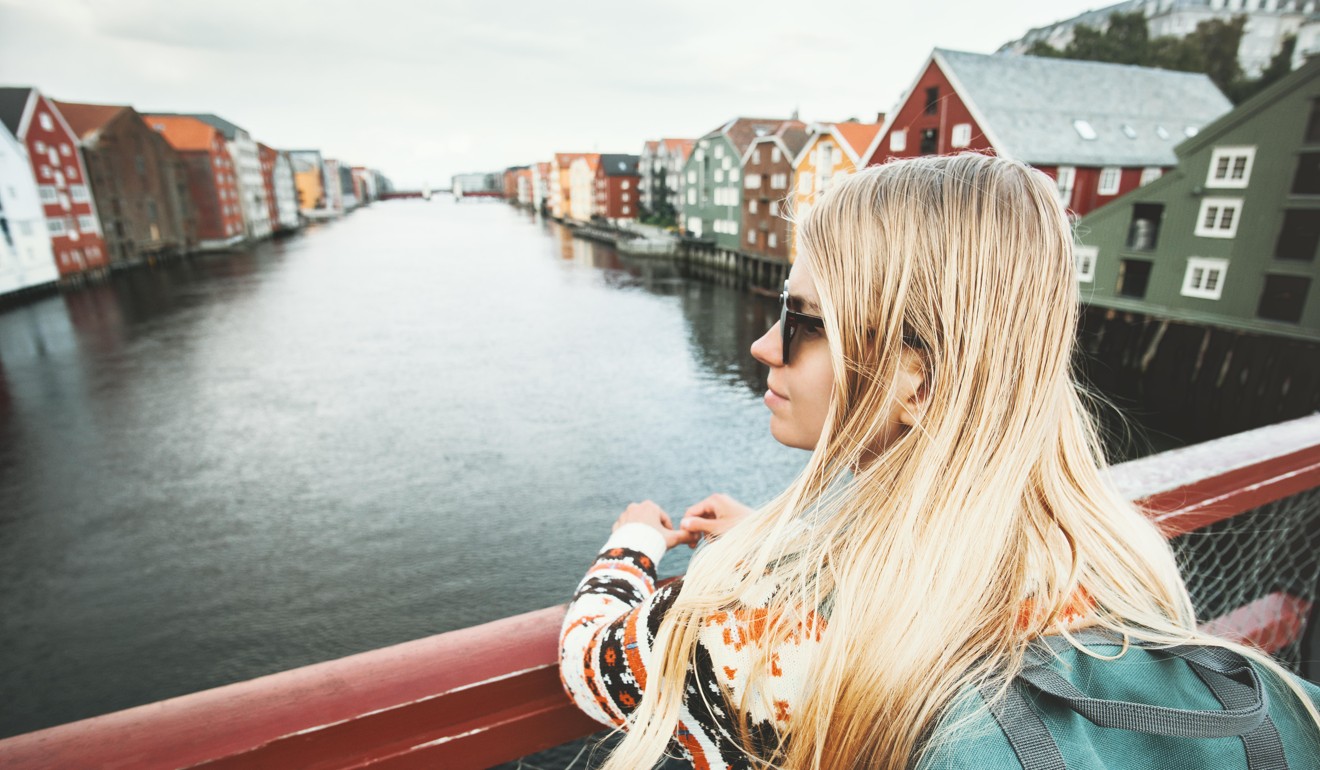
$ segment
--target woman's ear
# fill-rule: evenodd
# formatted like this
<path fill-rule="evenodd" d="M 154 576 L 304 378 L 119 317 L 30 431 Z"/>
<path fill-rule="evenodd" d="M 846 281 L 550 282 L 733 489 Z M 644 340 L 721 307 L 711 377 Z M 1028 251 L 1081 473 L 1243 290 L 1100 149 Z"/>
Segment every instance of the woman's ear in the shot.
<path fill-rule="evenodd" d="M 896 391 L 898 399 L 896 407 L 898 422 L 908 427 L 913 427 L 923 417 L 929 402 L 930 389 L 926 373 L 927 367 L 923 354 L 915 349 L 904 347 Z"/>

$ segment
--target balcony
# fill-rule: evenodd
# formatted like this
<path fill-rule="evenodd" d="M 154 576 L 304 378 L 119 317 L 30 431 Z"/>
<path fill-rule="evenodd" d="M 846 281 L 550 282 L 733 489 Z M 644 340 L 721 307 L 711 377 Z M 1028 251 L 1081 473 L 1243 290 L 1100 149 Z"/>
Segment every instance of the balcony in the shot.
<path fill-rule="evenodd" d="M 209 770 L 280 768 L 486 768 L 593 734 L 602 728 L 571 706 L 558 682 L 556 654 L 562 607 L 552 607 L 486 624 L 60 726 L 0 741 L 0 767 L 68 769 L 109 767 L 170 768 L 205 766 Z M 1320 566 L 1320 414 L 1115 466 L 1110 476 L 1119 490 L 1143 507 L 1174 544 L 1205 628 L 1220 635 L 1254 644 L 1294 666 L 1317 657 L 1314 640 L 1307 641 Z"/>

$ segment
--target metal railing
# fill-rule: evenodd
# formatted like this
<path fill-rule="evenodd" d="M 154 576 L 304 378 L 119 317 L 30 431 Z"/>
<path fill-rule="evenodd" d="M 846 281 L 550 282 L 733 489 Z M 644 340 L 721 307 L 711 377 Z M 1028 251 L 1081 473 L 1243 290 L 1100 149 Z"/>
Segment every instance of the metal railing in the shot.
<path fill-rule="evenodd" d="M 204 767 L 210 770 L 281 768 L 485 768 L 589 735 L 602 728 L 572 706 L 560 686 L 556 663 L 561 606 L 76 722 L 0 741 L 0 768 L 163 768 Z M 1320 415 L 1118 465 L 1111 471 L 1117 486 L 1146 509 L 1172 538 L 1320 487 Z M 1205 624 L 1213 631 L 1253 642 L 1272 652 L 1295 642 L 1311 612 L 1313 598 L 1275 591 Z"/>

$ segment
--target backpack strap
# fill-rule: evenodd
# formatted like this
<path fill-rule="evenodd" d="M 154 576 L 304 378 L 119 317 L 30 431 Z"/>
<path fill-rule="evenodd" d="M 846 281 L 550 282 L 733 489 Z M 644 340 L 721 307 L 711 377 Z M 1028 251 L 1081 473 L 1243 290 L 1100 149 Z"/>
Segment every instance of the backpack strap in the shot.
<path fill-rule="evenodd" d="M 1247 770 L 1288 770 L 1279 734 L 1268 713 L 1269 697 L 1255 669 L 1241 656 L 1220 647 L 1178 646 L 1166 651 L 1184 659 L 1225 708 L 1221 710 L 1189 710 L 1091 698 L 1047 664 L 1045 654 L 1038 649 L 1030 653 L 1025 667 L 997 703 L 993 685 L 982 686 L 981 693 L 1025 770 L 1060 770 L 1065 767 L 1059 748 L 1041 719 L 1017 686 L 1019 681 L 1039 693 L 1061 703 L 1100 727 L 1132 730 L 1155 735 L 1188 738 L 1241 737 L 1246 751 Z M 1088 633 L 1083 641 L 1113 643 L 1114 639 Z M 1064 639 L 1046 638 L 1047 645 L 1054 650 L 1069 643 Z"/>

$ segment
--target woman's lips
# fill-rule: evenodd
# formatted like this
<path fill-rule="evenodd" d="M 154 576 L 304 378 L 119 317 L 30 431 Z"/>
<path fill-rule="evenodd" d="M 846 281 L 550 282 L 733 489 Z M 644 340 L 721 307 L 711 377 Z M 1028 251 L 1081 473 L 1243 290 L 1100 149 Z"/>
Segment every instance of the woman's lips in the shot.
<path fill-rule="evenodd" d="M 776 392 L 773 388 L 769 388 L 766 392 L 764 399 L 765 402 L 768 407 L 773 408 L 787 403 L 788 399 Z"/>

